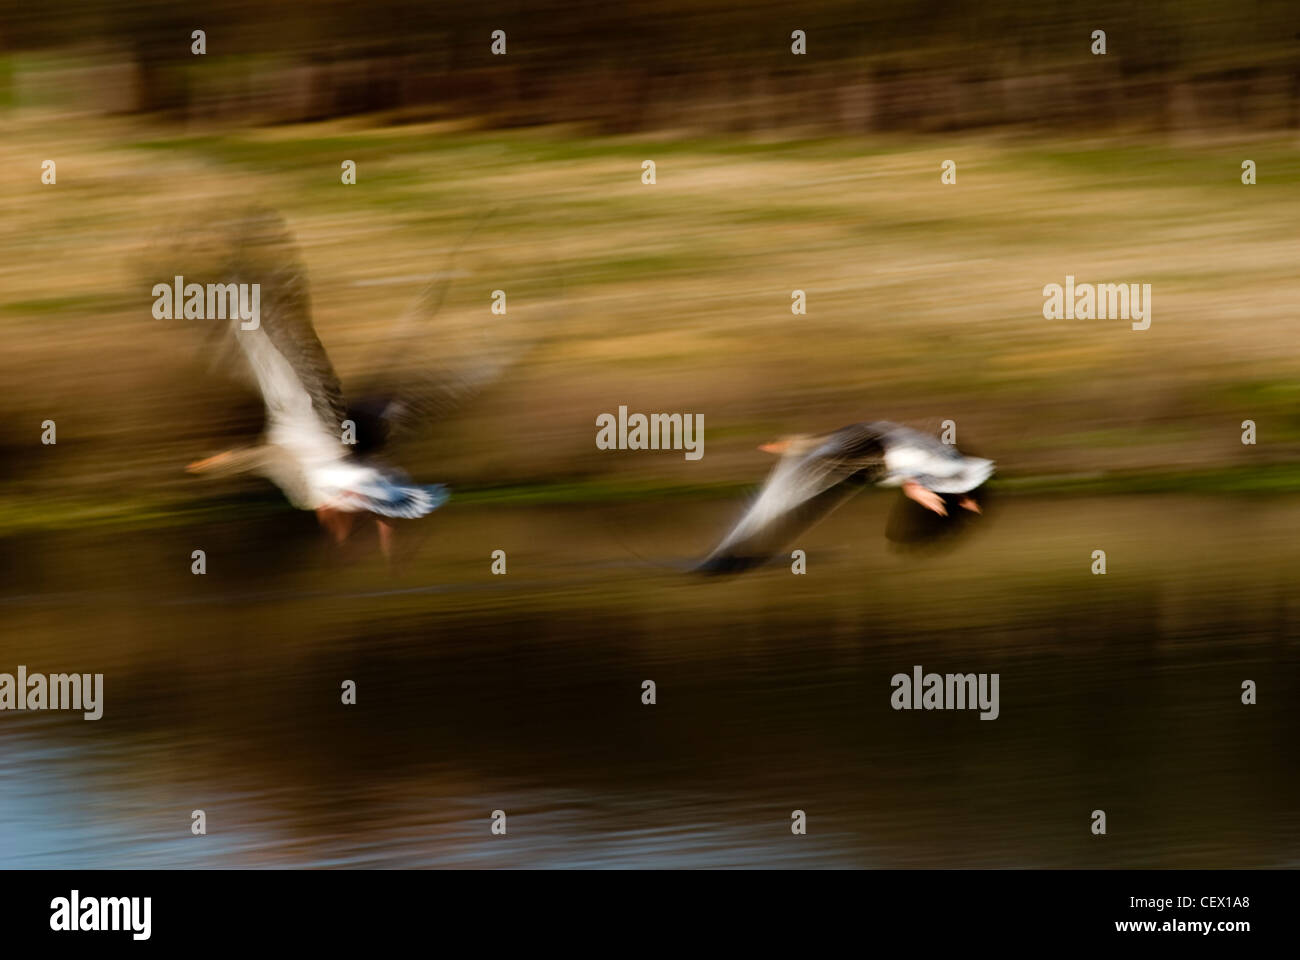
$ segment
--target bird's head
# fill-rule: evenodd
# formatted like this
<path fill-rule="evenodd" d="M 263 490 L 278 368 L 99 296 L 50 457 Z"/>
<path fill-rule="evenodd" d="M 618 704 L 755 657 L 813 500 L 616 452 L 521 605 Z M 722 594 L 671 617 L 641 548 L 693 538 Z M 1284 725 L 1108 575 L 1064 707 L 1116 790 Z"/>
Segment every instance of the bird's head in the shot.
<path fill-rule="evenodd" d="M 814 444 L 816 438 L 800 435 L 791 435 L 782 437 L 772 442 L 762 444 L 757 448 L 764 452 L 779 456 L 783 456 L 788 453 L 799 453 L 811 448 Z"/>
<path fill-rule="evenodd" d="M 255 470 L 261 461 L 258 447 L 245 449 L 229 450 L 188 464 L 186 470 L 190 473 L 219 477 L 230 476 Z"/>

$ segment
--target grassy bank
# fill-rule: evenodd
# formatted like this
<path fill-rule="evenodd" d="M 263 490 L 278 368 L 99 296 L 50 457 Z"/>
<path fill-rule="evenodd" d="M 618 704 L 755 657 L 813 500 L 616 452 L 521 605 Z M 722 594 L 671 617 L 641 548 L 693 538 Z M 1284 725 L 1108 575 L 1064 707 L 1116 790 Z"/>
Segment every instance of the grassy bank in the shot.
<path fill-rule="evenodd" d="M 192 326 L 152 319 L 151 284 L 170 277 L 169 255 L 205 230 L 207 213 L 255 202 L 280 209 L 295 232 L 312 281 L 315 322 L 347 388 L 388 371 L 391 323 L 462 244 L 444 313 L 395 368 L 461 363 L 478 338 L 528 344 L 504 378 L 394 454 L 415 477 L 450 482 L 462 501 L 555 502 L 742 492 L 768 468 L 753 446 L 780 434 L 884 417 L 931 429 L 954 419 L 960 445 L 998 460 L 1007 492 L 1294 491 L 1300 450 L 1300 363 L 1293 349 L 1300 276 L 1295 269 L 1294 224 L 1300 220 L 1300 161 L 1287 141 L 1051 141 L 1000 136 L 796 141 L 576 136 L 562 129 L 483 133 L 430 124 L 382 128 L 360 120 L 230 133 L 18 111 L 0 150 L 5 221 L 0 236 L 0 380 L 9 388 L 0 402 L 0 520 L 7 528 L 91 521 L 157 523 L 240 488 L 202 486 L 179 468 L 198 456 L 251 439 L 260 425 L 256 401 L 211 372 Z M 633 411 L 696 411 L 706 418 L 706 457 L 693 463 L 674 453 L 607 453 L 594 449 L 595 416 L 625 404 Z M 1139 333 L 1122 320 L 1044 321 L 1042 287 L 1069 274 L 1084 282 L 1151 283 L 1152 327 Z M 509 324 L 488 312 L 492 289 L 509 293 Z M 43 420 L 57 421 L 59 445 L 39 445 Z M 1256 161 L 1259 185 L 1240 184 L 1241 160 Z M 58 184 L 40 184 L 42 160 L 57 161 Z M 792 290 L 807 292 L 808 314 L 791 315 Z M 1240 443 L 1244 419 L 1258 423 L 1258 445 Z M 339 183 L 342 161 L 357 162 L 357 185 Z M 957 185 L 939 183 L 944 160 L 957 163 Z M 656 161 L 657 184 L 641 184 L 642 161 Z"/>

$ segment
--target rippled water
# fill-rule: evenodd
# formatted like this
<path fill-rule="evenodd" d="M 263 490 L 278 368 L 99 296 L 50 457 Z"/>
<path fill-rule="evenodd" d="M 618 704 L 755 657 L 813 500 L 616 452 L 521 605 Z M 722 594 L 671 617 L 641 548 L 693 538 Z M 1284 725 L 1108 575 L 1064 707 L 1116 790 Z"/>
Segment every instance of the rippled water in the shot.
<path fill-rule="evenodd" d="M 740 578 L 699 580 L 678 569 L 725 526 L 738 504 L 703 502 L 556 508 L 452 506 L 402 533 L 407 557 L 390 573 L 366 536 L 341 551 L 326 546 L 311 517 L 275 508 L 195 528 L 30 535 L 0 540 L 0 671 L 104 672 L 104 719 L 90 723 L 71 713 L 0 713 L 0 865 L 15 867 L 385 867 L 1299 866 L 1300 607 L 1295 588 L 1300 505 L 1294 501 L 1180 497 L 1009 499 L 973 537 L 940 554 L 893 554 L 881 536 L 890 499 L 867 494 L 807 536 L 808 574 L 779 565 Z M 982 722 L 974 711 L 893 711 L 890 678 L 918 663 L 928 671 L 1000 673 L 1000 718 Z M 190 575 L 191 550 L 207 550 L 208 575 Z M 491 550 L 508 552 L 507 576 L 489 573 Z M 190 835 L 191 810 L 206 811 L 208 835 Z M 1107 836 L 1090 834 L 1092 810 L 1107 811 Z M 1108 574 L 1091 575 L 1092 550 L 1107 550 Z M 808 835 L 791 835 L 793 809 L 807 811 Z M 490 814 L 506 811 L 508 835 L 490 835 Z M 357 682 L 358 705 L 340 704 L 340 684 Z M 1258 705 L 1240 703 L 1245 679 L 1258 683 Z M 640 702 L 645 679 L 657 683 L 657 704 Z"/>

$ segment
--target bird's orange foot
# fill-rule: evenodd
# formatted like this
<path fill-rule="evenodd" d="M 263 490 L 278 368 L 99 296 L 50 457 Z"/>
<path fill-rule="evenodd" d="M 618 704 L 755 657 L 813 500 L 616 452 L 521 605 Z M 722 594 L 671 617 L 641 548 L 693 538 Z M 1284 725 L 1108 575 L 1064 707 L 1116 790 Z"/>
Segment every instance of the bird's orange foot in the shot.
<path fill-rule="evenodd" d="M 962 508 L 977 514 L 982 514 L 982 510 L 977 501 L 967 495 L 958 502 Z"/>
<path fill-rule="evenodd" d="M 316 514 L 321 525 L 327 530 L 336 544 L 341 544 L 348 536 L 351 530 L 352 514 L 334 508 L 326 507 L 317 508 Z"/>
<path fill-rule="evenodd" d="M 385 559 L 392 566 L 393 524 L 376 514 L 375 521 L 377 526 L 378 538 L 381 551 Z"/>
<path fill-rule="evenodd" d="M 906 496 L 912 499 L 924 507 L 942 516 L 948 516 L 943 497 L 918 483 L 909 481 L 903 484 L 902 491 Z"/>

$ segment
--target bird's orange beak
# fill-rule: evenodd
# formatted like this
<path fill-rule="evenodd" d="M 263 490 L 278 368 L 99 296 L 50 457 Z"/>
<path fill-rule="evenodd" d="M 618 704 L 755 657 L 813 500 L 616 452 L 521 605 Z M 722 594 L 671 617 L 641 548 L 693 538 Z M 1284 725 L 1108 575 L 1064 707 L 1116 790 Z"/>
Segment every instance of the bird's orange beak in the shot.
<path fill-rule="evenodd" d="M 764 452 L 775 454 L 783 454 L 788 448 L 790 444 L 790 440 L 780 440 L 760 445 L 758 449 Z"/>
<path fill-rule="evenodd" d="M 195 461 L 187 465 L 186 470 L 191 473 L 201 473 L 219 465 L 229 459 L 231 455 L 230 451 L 226 451 L 205 459 Z"/>

